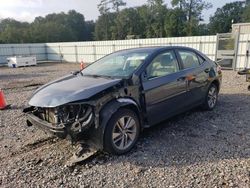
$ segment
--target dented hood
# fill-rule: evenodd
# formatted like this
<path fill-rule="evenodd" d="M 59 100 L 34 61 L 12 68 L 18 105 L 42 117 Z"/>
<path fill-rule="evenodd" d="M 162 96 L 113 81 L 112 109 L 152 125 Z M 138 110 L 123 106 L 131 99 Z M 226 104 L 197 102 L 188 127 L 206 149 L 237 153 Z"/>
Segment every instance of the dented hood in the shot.
<path fill-rule="evenodd" d="M 31 98 L 28 104 L 32 106 L 43 107 L 54 107 L 62 105 L 71 102 L 87 99 L 102 91 L 119 83 L 122 79 L 112 79 L 100 77 L 93 77 L 77 75 L 69 75 L 55 81 L 49 83 L 43 86 L 36 91 Z"/>

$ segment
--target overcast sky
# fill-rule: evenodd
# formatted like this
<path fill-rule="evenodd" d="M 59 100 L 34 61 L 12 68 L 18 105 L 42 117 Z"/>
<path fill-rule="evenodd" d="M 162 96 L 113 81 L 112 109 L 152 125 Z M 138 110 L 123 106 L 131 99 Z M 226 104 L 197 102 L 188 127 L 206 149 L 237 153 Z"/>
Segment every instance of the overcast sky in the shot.
<path fill-rule="evenodd" d="M 83 14 L 86 20 L 96 20 L 99 14 L 97 7 L 97 5 L 101 0 L 0 0 L 0 19 L 9 17 L 17 20 L 24 21 L 32 22 L 36 16 L 44 16 L 50 13 L 58 13 L 63 11 L 66 12 L 69 10 L 73 9 Z M 236 0 L 207 0 L 207 2 L 211 2 L 214 7 L 209 10 L 203 12 L 205 21 L 209 20 L 210 15 L 212 15 L 218 7 L 222 7 L 225 4 L 229 2 L 233 2 Z M 128 7 L 137 6 L 144 4 L 148 0 L 125 0 Z M 165 0 L 165 3 L 170 7 L 170 0 Z"/>

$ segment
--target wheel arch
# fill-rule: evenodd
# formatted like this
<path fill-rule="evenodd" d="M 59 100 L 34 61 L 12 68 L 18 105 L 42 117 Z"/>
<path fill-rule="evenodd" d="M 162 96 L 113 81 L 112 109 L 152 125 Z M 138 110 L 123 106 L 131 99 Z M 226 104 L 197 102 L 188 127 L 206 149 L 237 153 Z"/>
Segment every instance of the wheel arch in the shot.
<path fill-rule="evenodd" d="M 216 79 L 212 81 L 210 85 L 210 87 L 213 83 L 217 88 L 219 92 L 220 89 L 220 84 L 219 80 Z"/>
<path fill-rule="evenodd" d="M 130 98 L 118 98 L 110 101 L 102 107 L 102 108 L 99 113 L 99 124 L 97 132 L 96 130 L 95 139 L 97 143 L 98 141 L 98 148 L 103 149 L 104 139 L 104 135 L 107 124 L 110 119 L 115 112 L 122 108 L 132 109 L 137 115 L 140 123 L 140 125 L 142 125 L 142 121 L 141 110 L 140 106 L 134 100 Z"/>

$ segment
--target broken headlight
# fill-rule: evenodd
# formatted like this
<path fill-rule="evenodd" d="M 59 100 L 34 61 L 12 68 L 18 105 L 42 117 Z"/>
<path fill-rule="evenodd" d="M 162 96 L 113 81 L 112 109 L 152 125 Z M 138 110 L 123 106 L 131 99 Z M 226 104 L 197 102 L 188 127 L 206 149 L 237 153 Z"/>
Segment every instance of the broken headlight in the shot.
<path fill-rule="evenodd" d="M 83 104 L 68 104 L 70 105 L 65 105 L 58 108 L 58 112 L 57 113 L 59 124 L 67 125 L 71 125 L 71 127 L 70 129 L 75 132 L 80 132 L 84 129 L 89 127 L 91 125 L 92 121 L 94 118 L 93 110 L 91 106 Z"/>

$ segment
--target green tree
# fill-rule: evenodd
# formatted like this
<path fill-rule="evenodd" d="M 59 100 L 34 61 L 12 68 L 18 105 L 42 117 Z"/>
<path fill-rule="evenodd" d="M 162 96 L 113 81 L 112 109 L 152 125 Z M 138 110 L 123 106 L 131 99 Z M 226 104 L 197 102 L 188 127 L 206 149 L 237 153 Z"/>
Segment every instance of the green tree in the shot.
<path fill-rule="evenodd" d="M 66 27 L 69 27 L 71 31 L 71 34 L 75 37 L 77 41 L 82 41 L 87 40 L 86 32 L 85 19 L 83 15 L 79 13 L 78 13 L 74 10 L 70 10 L 65 18 L 65 23 Z"/>
<path fill-rule="evenodd" d="M 112 37 L 112 26 L 116 25 L 115 24 L 115 19 L 117 15 L 116 13 L 108 13 L 104 15 L 100 15 L 97 20 L 95 24 L 95 29 L 94 36 L 95 40 L 110 40 Z"/>
<path fill-rule="evenodd" d="M 29 26 L 29 23 L 25 22 L 20 22 L 13 19 L 5 19 L 0 22 L 0 39 L 1 43 L 22 43 L 31 42 L 30 38 L 30 34 L 28 30 Z"/>
<path fill-rule="evenodd" d="M 112 4 L 112 9 L 116 11 L 117 12 L 121 11 L 120 10 L 120 7 L 126 6 L 126 2 L 125 2 L 122 0 L 110 0 L 110 1 Z"/>
<path fill-rule="evenodd" d="M 203 20 L 202 15 L 202 11 L 208 9 L 212 7 L 212 4 L 207 2 L 203 0 L 172 0 L 172 5 L 175 7 L 179 7 L 180 9 L 181 10 L 185 12 L 187 20 L 186 29 L 187 36 L 188 35 L 195 35 L 197 31 L 196 28 L 198 27 L 199 23 L 199 22 Z"/>
<path fill-rule="evenodd" d="M 34 21 L 30 24 L 25 22 L 19 22 L 12 19 L 7 19 L 1 20 L 0 25 L 0 39 L 1 43 L 8 43 L 41 42 L 55 42 L 74 41 L 93 40 L 92 32 L 93 34 L 94 23 L 89 23 L 86 27 L 85 20 L 83 15 L 72 10 L 67 13 L 49 14 L 44 17 L 36 17 Z"/>
<path fill-rule="evenodd" d="M 142 28 L 141 33 L 141 37 L 144 38 L 151 38 L 153 35 L 153 30 L 151 25 L 153 21 L 151 13 L 149 6 L 145 5 L 142 6 L 138 7 L 137 6 L 138 13 L 141 19 L 141 26 Z"/>
<path fill-rule="evenodd" d="M 197 29 L 197 35 L 201 36 L 208 35 L 210 34 L 209 27 L 209 26 L 210 25 L 206 24 L 202 23 L 204 24 L 199 24 L 199 25 Z"/>
<path fill-rule="evenodd" d="M 82 23 L 84 23 L 84 18 L 82 22 L 82 16 L 80 16 L 80 23 L 77 16 L 81 15 L 73 11 L 69 11 L 68 14 L 62 13 L 64 12 L 57 14 L 49 14 L 43 18 L 40 17 L 36 19 L 35 20 L 31 25 L 31 29 L 32 37 L 33 38 L 35 42 L 44 42 L 42 41 L 51 42 L 61 42 L 74 41 L 83 40 L 83 34 Z M 80 25 L 77 27 L 78 23 Z M 43 33 L 40 32 L 43 31 Z"/>
<path fill-rule="evenodd" d="M 120 9 L 120 7 L 124 6 L 127 4 L 122 0 L 101 0 L 97 7 L 101 15 L 99 16 L 95 26 L 95 39 L 98 40 L 108 40 L 112 38 L 112 35 L 116 40 L 114 33 L 118 31 L 119 28 L 114 28 L 116 27 L 115 22 L 115 15 L 119 15 Z M 114 13 L 112 12 L 111 14 L 110 10 L 112 9 L 116 12 Z M 110 33 L 113 31 L 113 34 Z"/>
<path fill-rule="evenodd" d="M 215 13 L 214 16 L 210 17 L 209 29 L 211 34 L 221 33 L 225 33 L 230 32 L 232 23 L 238 23 L 242 22 L 242 16 L 244 8 L 243 6 L 243 2 L 238 1 L 236 2 L 228 3 L 221 8 L 218 8 Z"/>
<path fill-rule="evenodd" d="M 84 31 L 85 39 L 86 41 L 90 41 L 94 40 L 95 23 L 94 21 L 86 21 L 85 24 L 85 33 Z"/>
<path fill-rule="evenodd" d="M 140 36 L 142 31 L 142 24 L 140 16 L 137 9 L 135 8 L 128 8 L 124 9 L 116 16 L 115 21 L 115 25 L 111 28 L 112 30 L 112 39 L 126 39 L 128 35 Z"/>
<path fill-rule="evenodd" d="M 97 5 L 99 11 L 101 15 L 98 18 L 97 23 L 96 21 L 95 32 L 95 39 L 98 40 L 108 40 L 109 38 L 109 26 L 110 28 L 109 22 L 110 22 L 109 18 L 109 14 L 110 8 L 109 6 L 110 0 L 101 0 L 101 2 Z"/>
<path fill-rule="evenodd" d="M 151 16 L 150 22 L 151 22 L 149 26 L 147 27 L 150 27 L 151 25 L 150 32 L 151 34 L 152 32 L 152 36 L 150 37 L 164 37 L 165 35 L 164 23 L 165 21 L 165 16 L 167 13 L 167 8 L 163 1 L 164 0 L 148 0 L 148 4 L 150 13 L 150 18 Z"/>
<path fill-rule="evenodd" d="M 114 23 L 111 27 L 112 34 L 112 38 L 111 39 L 121 39 L 124 37 L 120 36 L 123 34 L 118 31 L 121 31 L 119 24 L 118 18 L 116 17 L 115 21 L 114 19 Z M 125 6 L 126 6 L 126 3 L 122 0 L 110 0 L 110 2 L 112 5 L 112 9 L 116 12 L 117 16 L 121 15 L 120 13 L 120 7 Z M 123 16 L 119 16 L 121 17 Z"/>
<path fill-rule="evenodd" d="M 178 7 L 179 8 L 172 9 L 168 12 L 165 18 L 165 28 L 166 36 L 169 37 L 174 37 L 185 36 L 186 34 L 185 26 L 187 21 L 186 16 L 184 11 Z"/>
<path fill-rule="evenodd" d="M 250 0 L 247 2 L 246 1 L 246 6 L 243 11 L 243 15 L 242 16 L 243 22 L 250 22 Z"/>

